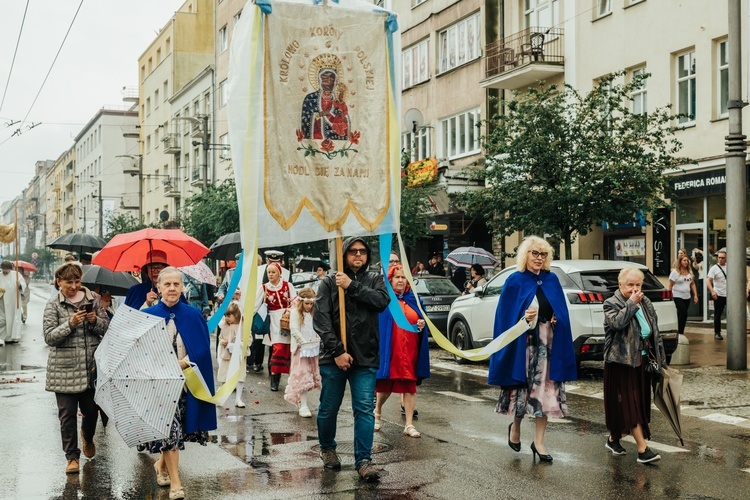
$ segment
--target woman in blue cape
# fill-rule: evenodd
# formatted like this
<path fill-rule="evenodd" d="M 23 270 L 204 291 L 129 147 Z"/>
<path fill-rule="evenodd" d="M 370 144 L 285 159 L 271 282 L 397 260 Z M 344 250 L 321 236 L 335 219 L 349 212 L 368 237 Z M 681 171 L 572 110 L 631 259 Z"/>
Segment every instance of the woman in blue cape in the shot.
<path fill-rule="evenodd" d="M 547 453 L 544 440 L 548 417 L 561 418 L 568 415 L 564 382 L 577 379 L 576 364 L 567 304 L 561 285 L 556 275 L 550 271 L 553 249 L 544 239 L 534 236 L 525 239 L 518 248 L 517 271 L 508 278 L 502 290 L 496 313 L 494 328 L 494 338 L 517 323 L 522 316 L 530 324 L 536 319 L 536 326 L 490 358 L 488 383 L 502 387 L 496 410 L 500 414 L 513 415 L 514 419 L 508 429 L 508 445 L 517 453 L 521 449 L 520 426 L 525 414 L 535 417 L 535 436 L 531 446 L 534 460 L 538 454 L 541 461 L 552 462 L 552 456 Z"/>
<path fill-rule="evenodd" d="M 402 309 L 409 324 L 416 325 L 419 331 L 413 332 L 401 328 L 396 324 L 389 308 L 379 314 L 379 341 L 380 363 L 376 376 L 376 390 L 377 396 L 375 412 L 375 431 L 380 430 L 382 424 L 380 418 L 383 404 L 393 392 L 403 394 L 404 415 L 406 420 L 403 434 L 417 439 L 422 436 L 413 425 L 413 418 L 416 395 L 416 387 L 423 379 L 430 377 L 428 336 L 424 330 L 425 322 L 420 313 L 416 302 L 416 298 L 409 286 L 402 265 L 395 265 L 389 268 L 387 277 L 398 299 L 398 306 Z"/>
<path fill-rule="evenodd" d="M 167 325 L 166 332 L 173 345 L 181 370 L 192 364 L 196 366 L 211 391 L 214 387 L 212 362 L 207 324 L 200 311 L 180 300 L 184 287 L 182 273 L 173 267 L 167 267 L 159 274 L 157 284 L 162 297 L 158 304 L 145 310 L 145 313 L 164 318 Z M 184 450 L 184 441 L 192 441 L 205 445 L 208 440 L 208 431 L 216 429 L 217 425 L 215 405 L 197 399 L 185 388 L 179 400 L 168 438 L 147 443 L 147 447 L 151 453 L 162 453 L 154 465 L 159 486 L 171 486 L 169 498 L 174 499 L 184 498 L 184 491 L 178 473 L 179 450 Z"/>
<path fill-rule="evenodd" d="M 129 289 L 125 299 L 124 304 L 135 309 L 142 309 L 154 305 L 158 302 L 158 294 L 156 290 L 155 284 L 160 272 L 168 266 L 167 257 L 166 252 L 159 250 L 153 250 L 148 253 L 144 264 L 141 268 L 141 283 L 134 285 Z"/>

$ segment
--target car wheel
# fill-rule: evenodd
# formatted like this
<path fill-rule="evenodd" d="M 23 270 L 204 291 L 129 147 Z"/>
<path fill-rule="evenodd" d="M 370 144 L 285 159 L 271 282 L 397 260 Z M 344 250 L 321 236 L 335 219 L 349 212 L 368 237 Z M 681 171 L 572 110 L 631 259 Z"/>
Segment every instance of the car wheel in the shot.
<path fill-rule="evenodd" d="M 451 338 L 454 346 L 461 350 L 471 349 L 472 346 L 468 327 L 464 321 L 460 320 L 453 325 L 451 332 Z M 469 362 L 468 360 L 460 356 L 454 355 L 454 359 L 457 364 L 465 364 Z"/>

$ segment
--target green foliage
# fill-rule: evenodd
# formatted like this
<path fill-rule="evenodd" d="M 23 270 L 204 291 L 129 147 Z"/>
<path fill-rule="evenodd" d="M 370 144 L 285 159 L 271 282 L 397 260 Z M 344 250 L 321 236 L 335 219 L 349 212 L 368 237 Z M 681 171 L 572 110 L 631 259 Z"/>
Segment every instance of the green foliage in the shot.
<path fill-rule="evenodd" d="M 228 178 L 218 185 L 208 184 L 202 192 L 191 197 L 186 200 L 182 216 L 182 225 L 185 232 L 202 242 L 205 246 L 209 246 L 222 235 L 239 231 L 239 210 L 237 200 L 235 182 L 233 178 Z"/>
<path fill-rule="evenodd" d="M 116 215 L 112 215 L 107 218 L 107 222 L 109 229 L 104 239 L 108 241 L 118 234 L 128 233 L 149 227 L 153 227 L 144 224 L 131 214 L 129 212 Z"/>
<path fill-rule="evenodd" d="M 657 108 L 642 116 L 630 112 L 630 93 L 642 85 L 647 75 L 637 76 L 628 84 L 616 83 L 624 74 L 618 73 L 601 80 L 598 86 L 584 96 L 569 86 L 536 86 L 523 93 L 515 93 L 512 101 L 502 102 L 506 112 L 487 121 L 489 134 L 482 138 L 485 151 L 484 168 L 469 172 L 470 177 L 485 182 L 486 189 L 466 192 L 456 197 L 470 215 L 484 217 L 494 234 L 498 237 L 520 231 L 530 234 L 549 234 L 565 241 L 566 256 L 571 256 L 571 247 L 578 235 L 584 235 L 600 222 L 621 223 L 634 220 L 636 210 L 652 215 L 658 208 L 668 207 L 669 187 L 664 171 L 692 161 L 675 156 L 683 146 L 675 137 L 674 118 L 669 107 Z"/>
<path fill-rule="evenodd" d="M 410 186 L 411 179 L 405 169 L 401 179 L 400 231 L 405 246 L 414 248 L 418 240 L 432 237 L 427 225 L 427 223 L 431 216 L 431 204 L 427 196 L 435 194 L 438 189 L 438 184 L 437 180 L 425 183 L 420 183 Z M 410 152 L 405 150 L 402 156 L 402 166 L 406 167 L 410 160 Z"/>

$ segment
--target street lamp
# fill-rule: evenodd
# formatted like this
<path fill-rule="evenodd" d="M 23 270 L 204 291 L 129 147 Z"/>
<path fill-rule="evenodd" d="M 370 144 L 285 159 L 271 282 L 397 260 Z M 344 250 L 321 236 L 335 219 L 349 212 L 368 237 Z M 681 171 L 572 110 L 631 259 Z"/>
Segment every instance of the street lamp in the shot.
<path fill-rule="evenodd" d="M 203 185 L 204 191 L 207 186 L 208 160 L 208 152 L 210 148 L 209 138 L 208 123 L 209 115 L 200 115 L 200 117 L 180 116 L 174 117 L 175 120 L 185 120 L 191 123 L 195 126 L 201 127 L 202 131 L 202 143 L 204 154 L 203 160 L 204 162 L 203 166 L 204 168 Z M 195 140 L 192 145 L 197 145 Z"/>

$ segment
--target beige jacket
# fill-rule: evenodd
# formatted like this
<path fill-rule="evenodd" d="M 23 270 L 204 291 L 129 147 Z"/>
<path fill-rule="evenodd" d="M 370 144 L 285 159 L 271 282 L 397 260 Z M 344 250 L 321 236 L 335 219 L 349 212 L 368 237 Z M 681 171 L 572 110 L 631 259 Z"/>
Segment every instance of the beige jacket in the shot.
<path fill-rule="evenodd" d="M 99 296 L 82 286 L 84 298 L 81 304 L 93 303 L 97 318 L 95 324 L 85 322 L 74 329 L 70 327 L 70 319 L 77 309 L 61 292 L 48 301 L 44 312 L 43 323 L 44 341 L 51 347 L 48 358 L 47 369 L 46 390 L 59 393 L 82 393 L 88 388 L 94 388 L 90 383 L 87 367 L 94 358 L 94 353 L 109 325 L 109 320 L 99 301 Z"/>

